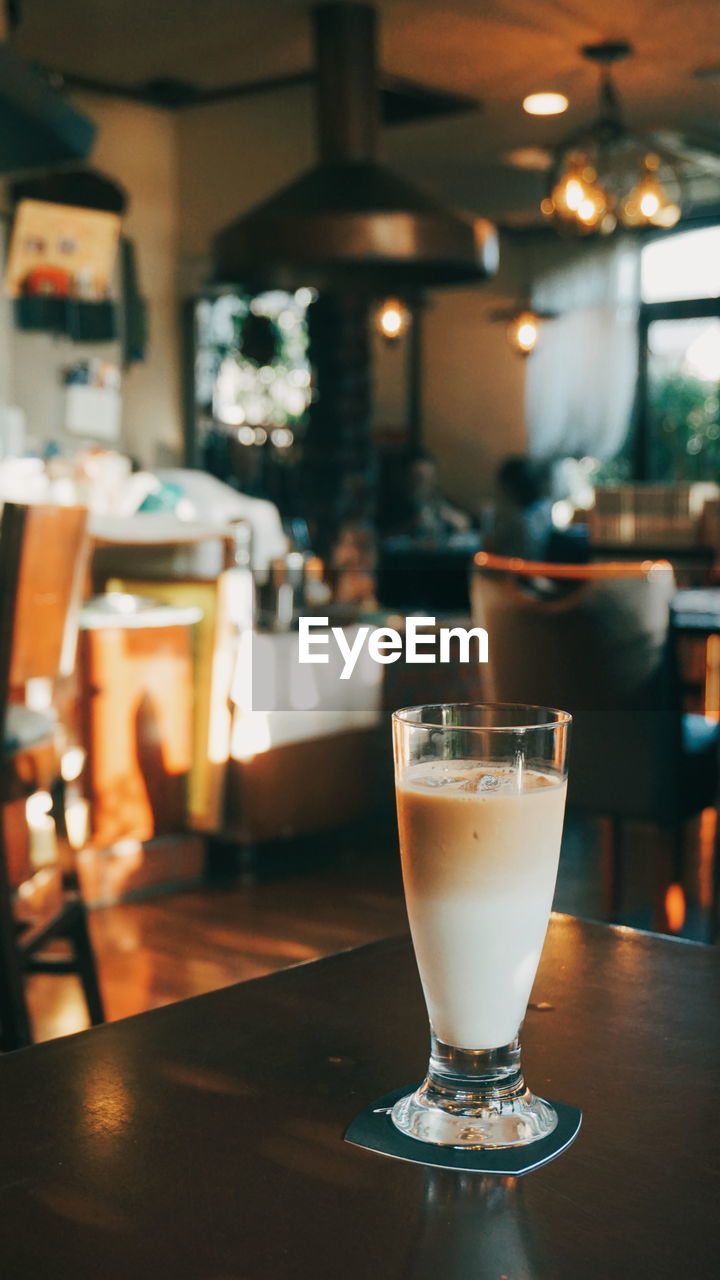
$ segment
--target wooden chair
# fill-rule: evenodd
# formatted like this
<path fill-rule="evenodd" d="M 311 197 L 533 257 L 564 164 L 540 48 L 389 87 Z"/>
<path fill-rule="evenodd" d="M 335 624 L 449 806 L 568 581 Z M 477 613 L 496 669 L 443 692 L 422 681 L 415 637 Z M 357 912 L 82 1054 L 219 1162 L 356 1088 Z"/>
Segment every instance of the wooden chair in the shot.
<path fill-rule="evenodd" d="M 489 694 L 496 701 L 537 703 L 559 707 L 574 714 L 568 800 L 576 808 L 611 819 L 610 915 L 618 913 L 621 888 L 621 825 L 624 819 L 651 821 L 672 835 L 676 880 L 682 875 L 683 823 L 715 802 L 718 771 L 718 725 L 702 716 L 682 715 L 679 684 L 669 626 L 675 583 L 671 566 L 664 562 L 612 563 L 575 566 L 538 563 L 479 553 L 474 560 L 471 585 L 473 619 L 489 631 Z"/>
<path fill-rule="evenodd" d="M 56 793 L 60 771 L 55 739 L 57 724 L 53 711 L 37 711 L 25 704 L 25 689 L 32 680 L 52 682 L 72 669 L 79 607 L 86 567 L 86 511 L 81 508 L 6 503 L 0 525 L 0 724 L 3 728 L 3 772 L 0 801 L 0 1050 L 11 1050 L 33 1042 L 24 989 L 26 973 L 77 973 L 81 980 L 92 1024 L 105 1020 L 83 901 L 56 869 L 57 893 L 47 895 L 46 909 L 22 920 L 23 887 L 29 885 L 33 870 L 28 857 L 26 824 L 17 818 L 18 808 L 24 817 L 24 797 L 39 789 Z M 44 953 L 45 944 L 58 937 L 67 940 L 71 952 L 68 957 Z"/>

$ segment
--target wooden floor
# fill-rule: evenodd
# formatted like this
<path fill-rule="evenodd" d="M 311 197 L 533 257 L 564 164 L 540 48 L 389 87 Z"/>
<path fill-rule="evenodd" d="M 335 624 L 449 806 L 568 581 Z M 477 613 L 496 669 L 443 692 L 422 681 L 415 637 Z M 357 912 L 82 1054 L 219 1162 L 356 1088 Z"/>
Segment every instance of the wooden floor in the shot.
<path fill-rule="evenodd" d="M 259 882 L 218 884 L 92 911 L 90 921 L 108 1018 L 113 1020 L 401 932 L 407 928 L 393 819 L 388 817 L 266 859 Z M 603 866 L 597 825 L 571 818 L 567 823 L 555 908 L 589 918 L 603 919 L 605 908 Z M 667 874 L 656 832 L 630 828 L 627 834 L 627 881 L 623 921 L 637 927 L 652 927 L 651 897 Z M 29 979 L 28 993 L 37 1041 L 76 1031 L 87 1025 L 86 1012 L 75 978 L 38 976 Z M 685 936 L 705 940 L 713 835 L 705 821 L 688 829 L 687 910 L 675 927 Z"/>

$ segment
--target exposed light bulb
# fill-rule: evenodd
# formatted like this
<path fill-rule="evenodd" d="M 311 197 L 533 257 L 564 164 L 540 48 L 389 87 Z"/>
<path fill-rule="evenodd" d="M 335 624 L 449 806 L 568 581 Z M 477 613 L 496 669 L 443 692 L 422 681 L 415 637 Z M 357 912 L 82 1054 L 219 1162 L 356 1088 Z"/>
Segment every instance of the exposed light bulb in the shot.
<path fill-rule="evenodd" d="M 407 307 L 397 299 L 391 298 L 382 303 L 378 310 L 376 317 L 376 325 L 382 336 L 391 341 L 400 338 L 408 326 L 409 320 L 409 313 Z"/>
<path fill-rule="evenodd" d="M 576 154 L 569 158 L 549 197 L 542 202 L 541 209 L 546 216 L 553 217 L 569 228 L 583 234 L 596 231 L 611 208 L 611 200 L 602 185 L 598 182 L 597 173 L 587 156 Z"/>
<path fill-rule="evenodd" d="M 584 200 L 584 193 L 583 184 L 576 178 L 568 178 L 565 184 L 565 202 L 568 208 L 574 212 L 578 211 Z"/>
<path fill-rule="evenodd" d="M 648 218 L 652 218 L 658 211 L 660 207 L 660 201 L 657 194 L 653 191 L 647 191 L 641 196 L 640 203 L 640 209 L 643 215 Z"/>
<path fill-rule="evenodd" d="M 400 332 L 402 325 L 402 318 L 399 311 L 394 308 L 387 308 L 383 314 L 381 323 L 384 332 L 386 336 L 393 337 L 397 336 Z"/>
<path fill-rule="evenodd" d="M 675 203 L 670 203 L 659 209 L 653 220 L 654 225 L 662 227 L 666 229 L 675 226 L 681 217 L 681 209 L 679 205 Z"/>
<path fill-rule="evenodd" d="M 537 340 L 537 326 L 533 323 L 527 322 L 519 327 L 517 334 L 518 344 L 522 350 L 528 352 L 534 348 Z"/>
<path fill-rule="evenodd" d="M 680 216 L 680 208 L 671 198 L 657 175 L 661 164 L 660 158 L 654 154 L 648 154 L 644 159 L 642 176 L 623 201 L 620 211 L 621 220 L 628 227 L 647 225 L 670 227 L 676 223 Z"/>
<path fill-rule="evenodd" d="M 525 311 L 516 316 L 508 328 L 508 339 L 512 347 L 521 354 L 527 355 L 534 350 L 538 340 L 540 324 L 537 316 L 532 311 Z"/>

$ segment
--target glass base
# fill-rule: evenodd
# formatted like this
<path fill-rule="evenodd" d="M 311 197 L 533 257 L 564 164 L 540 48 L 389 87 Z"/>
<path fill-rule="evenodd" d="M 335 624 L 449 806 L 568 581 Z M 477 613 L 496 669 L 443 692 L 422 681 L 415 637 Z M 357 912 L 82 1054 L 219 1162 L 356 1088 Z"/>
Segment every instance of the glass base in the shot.
<path fill-rule="evenodd" d="M 391 1115 L 395 1126 L 407 1136 L 436 1145 L 481 1149 L 522 1146 L 548 1136 L 557 1127 L 558 1117 L 553 1107 L 526 1088 L 516 1099 L 489 1099 L 479 1102 L 439 1097 L 426 1080 L 414 1094 L 408 1095 L 394 1105 Z"/>
<path fill-rule="evenodd" d="M 431 1144 L 466 1148 L 485 1149 L 522 1146 L 549 1136 L 559 1123 L 557 1113 L 549 1103 L 533 1094 L 525 1084 L 520 1067 L 520 1048 L 518 1039 L 503 1048 L 485 1051 L 467 1051 L 442 1043 L 433 1034 L 429 1073 L 423 1084 L 413 1093 L 399 1100 L 392 1109 L 391 1118 L 396 1127 L 405 1135 Z"/>

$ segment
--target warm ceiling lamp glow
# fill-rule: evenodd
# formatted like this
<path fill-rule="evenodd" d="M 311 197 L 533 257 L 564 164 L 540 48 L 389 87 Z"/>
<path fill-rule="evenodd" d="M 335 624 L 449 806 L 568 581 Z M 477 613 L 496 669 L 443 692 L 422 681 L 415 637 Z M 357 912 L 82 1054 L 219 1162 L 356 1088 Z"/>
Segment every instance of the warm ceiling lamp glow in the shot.
<path fill-rule="evenodd" d="M 409 321 L 409 313 L 407 308 L 400 300 L 392 298 L 384 301 L 378 309 L 376 320 L 377 327 L 382 336 L 391 341 L 400 338 L 407 328 Z"/>
<path fill-rule="evenodd" d="M 586 223 L 594 222 L 597 212 L 596 202 L 590 197 L 586 197 L 580 203 L 576 211 L 579 219 Z"/>
<path fill-rule="evenodd" d="M 577 212 L 585 201 L 584 189 L 580 181 L 575 178 L 569 178 L 566 183 L 565 188 L 565 202 L 569 210 Z"/>
<path fill-rule="evenodd" d="M 539 92 L 526 96 L 523 102 L 523 107 L 526 112 L 532 115 L 545 116 L 561 114 L 567 110 L 569 104 L 566 96 L 557 92 Z"/>
<path fill-rule="evenodd" d="M 626 126 L 619 94 L 611 75 L 611 66 L 632 52 L 631 46 L 621 40 L 583 46 L 583 56 L 600 68 L 598 116 L 585 130 L 559 147 L 551 174 L 552 189 L 541 203 L 542 212 L 556 222 L 560 228 L 584 235 L 595 232 L 610 235 L 619 224 L 627 229 L 654 226 L 668 228 L 674 226 L 681 216 L 682 176 L 679 172 L 677 159 L 671 152 L 657 153 L 651 148 L 646 150 L 643 135 L 633 135 Z"/>
<path fill-rule="evenodd" d="M 542 202 L 541 209 L 548 216 L 554 216 L 558 221 L 583 232 L 588 232 L 598 228 L 610 230 L 603 225 L 610 212 L 610 200 L 605 190 L 598 181 L 595 169 L 584 161 L 584 157 L 576 157 L 571 159 L 555 184 L 549 198 Z"/>
<path fill-rule="evenodd" d="M 529 355 L 534 349 L 538 341 L 540 323 L 538 318 L 532 311 L 523 311 L 513 319 L 508 328 L 508 339 L 512 347 L 522 355 Z"/>
<path fill-rule="evenodd" d="M 675 225 L 680 216 L 680 208 L 670 197 L 666 189 L 657 176 L 660 165 L 659 157 L 652 153 L 644 157 L 642 176 L 639 181 L 626 197 L 620 212 L 621 219 L 626 226 L 640 226 L 646 224 L 667 227 Z"/>

